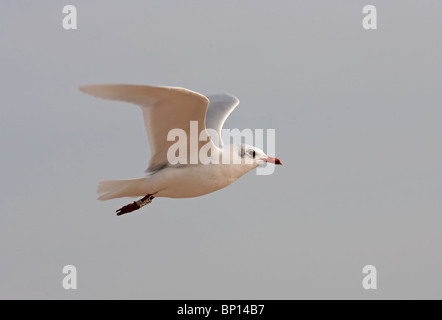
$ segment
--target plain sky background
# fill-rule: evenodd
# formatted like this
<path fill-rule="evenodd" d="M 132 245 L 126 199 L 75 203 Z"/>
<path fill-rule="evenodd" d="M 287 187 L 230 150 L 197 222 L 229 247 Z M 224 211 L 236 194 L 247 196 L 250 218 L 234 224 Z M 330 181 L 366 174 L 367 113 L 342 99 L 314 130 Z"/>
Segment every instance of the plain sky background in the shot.
<path fill-rule="evenodd" d="M 442 195 L 442 79 L 442 1 L 232 1 L 24 1 L 7 1 L 0 5 L 0 81 L 1 93 L 0 126 L 1 163 L 0 206 L 0 298 L 48 298 L 243 299 L 352 298 L 361 299 L 408 298 L 442 298 Z M 269 176 L 246 175 L 228 188 L 200 198 L 177 200 L 159 198 L 140 211 L 124 217 L 116 217 L 113 212 L 133 199 L 97 202 L 95 191 L 98 180 L 142 177 L 150 155 L 140 110 L 135 106 L 96 99 L 78 92 L 79 84 L 118 83 L 181 86 L 206 94 L 227 92 L 238 96 L 242 102 L 226 123 L 226 128 L 276 128 L 276 155 L 285 164 Z M 62 8 L 69 3 L 78 7 L 78 30 L 68 32 L 62 28 Z M 370 3 L 378 9 L 378 31 L 365 31 L 362 27 L 362 7 Z M 62 267 L 71 264 L 78 269 L 78 291 L 67 291 L 62 288 Z M 364 291 L 362 268 L 369 263 L 378 269 L 378 291 Z"/>

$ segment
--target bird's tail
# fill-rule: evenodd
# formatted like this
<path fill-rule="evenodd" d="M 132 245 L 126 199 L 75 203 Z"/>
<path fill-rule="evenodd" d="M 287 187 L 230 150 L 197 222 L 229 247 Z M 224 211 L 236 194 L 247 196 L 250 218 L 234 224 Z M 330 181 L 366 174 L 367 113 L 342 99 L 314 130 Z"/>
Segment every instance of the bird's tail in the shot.
<path fill-rule="evenodd" d="M 116 198 L 127 197 L 134 197 L 145 196 L 148 192 L 148 178 L 139 178 L 141 179 L 121 180 L 114 180 L 100 181 L 97 190 L 97 194 L 99 194 L 98 200 L 108 200 Z"/>

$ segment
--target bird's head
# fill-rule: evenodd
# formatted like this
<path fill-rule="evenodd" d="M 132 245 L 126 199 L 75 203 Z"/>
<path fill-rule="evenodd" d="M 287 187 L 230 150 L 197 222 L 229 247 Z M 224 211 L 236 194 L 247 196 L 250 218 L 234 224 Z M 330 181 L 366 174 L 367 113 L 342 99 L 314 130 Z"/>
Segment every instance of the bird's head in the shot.
<path fill-rule="evenodd" d="M 281 161 L 276 158 L 267 156 L 262 150 L 256 147 L 250 145 L 244 144 L 240 144 L 242 145 L 238 145 L 237 150 L 238 154 L 241 159 L 241 163 L 250 165 L 255 168 L 261 165 L 268 163 L 272 163 L 276 165 L 282 165 Z"/>

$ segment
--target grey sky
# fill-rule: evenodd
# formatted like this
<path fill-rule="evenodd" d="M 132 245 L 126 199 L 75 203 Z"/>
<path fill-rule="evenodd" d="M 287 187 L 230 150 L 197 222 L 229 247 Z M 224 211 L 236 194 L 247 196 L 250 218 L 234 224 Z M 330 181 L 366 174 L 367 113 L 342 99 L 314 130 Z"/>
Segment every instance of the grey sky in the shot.
<path fill-rule="evenodd" d="M 0 272 L 0 298 L 132 298 L 163 299 L 442 298 L 442 232 L 442 149 L 441 107 L 442 57 L 440 1 L 159 1 L 96 1 L 4 1 L 0 13 L 0 47 L 2 102 L 0 110 L 1 175 Z M 238 96 L 242 102 L 226 122 L 226 128 L 276 128 L 276 155 L 285 164 L 269 176 L 246 175 L 230 187 L 204 197 L 182 200 L 160 199 L 130 216 L 117 218 L 113 211 L 133 200 L 96 201 L 95 189 L 98 180 L 141 177 L 150 155 L 140 110 L 134 106 L 94 99 L 78 92 L 79 84 L 120 83 L 180 86 L 206 94 L 227 92 Z M 377 5 L 379 30 L 366 32 L 362 27 L 362 7 L 367 4 Z M 73 3 L 78 9 L 78 30 L 68 32 L 62 28 L 62 7 Z M 66 291 L 61 287 L 63 266 L 72 264 L 78 268 L 78 291 Z M 378 268 L 378 291 L 362 290 L 362 268 L 369 263 Z"/>

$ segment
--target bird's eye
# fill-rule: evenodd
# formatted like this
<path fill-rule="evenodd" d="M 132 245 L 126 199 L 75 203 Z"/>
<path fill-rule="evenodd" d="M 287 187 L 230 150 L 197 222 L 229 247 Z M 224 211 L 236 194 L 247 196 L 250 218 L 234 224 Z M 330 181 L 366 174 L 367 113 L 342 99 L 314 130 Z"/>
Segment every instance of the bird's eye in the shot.
<path fill-rule="evenodd" d="M 253 150 L 251 154 L 254 159 L 256 156 L 256 152 Z"/>

